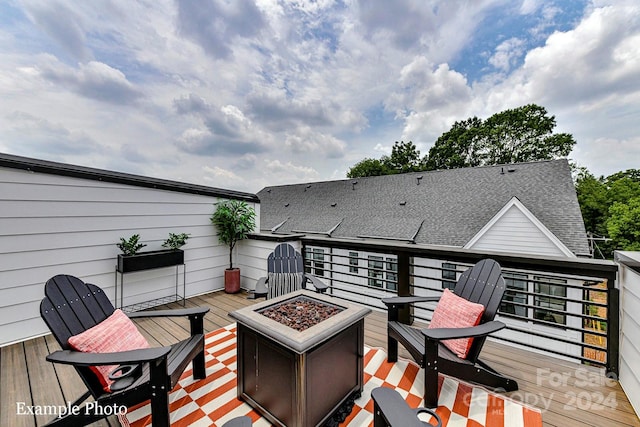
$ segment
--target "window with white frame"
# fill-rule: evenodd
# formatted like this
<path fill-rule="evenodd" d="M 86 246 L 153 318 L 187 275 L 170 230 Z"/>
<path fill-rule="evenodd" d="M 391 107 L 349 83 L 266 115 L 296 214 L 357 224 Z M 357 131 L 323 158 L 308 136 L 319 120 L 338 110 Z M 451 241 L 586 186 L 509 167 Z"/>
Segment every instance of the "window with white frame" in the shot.
<path fill-rule="evenodd" d="M 368 258 L 368 286 L 392 290 L 396 290 L 397 286 L 398 274 L 397 259 L 393 257 L 388 257 L 369 255 Z"/>
<path fill-rule="evenodd" d="M 324 253 L 324 249 L 316 248 L 306 248 L 305 267 L 305 272 L 317 276 L 324 277 L 325 271 Z"/>
<path fill-rule="evenodd" d="M 505 281 L 506 289 L 500 308 L 501 313 L 510 314 L 522 317 L 527 317 L 527 313 L 528 311 L 526 306 L 528 297 L 526 293 L 528 288 L 527 280 L 528 276 L 525 274 L 508 272 L 504 272 L 503 276 Z"/>
<path fill-rule="evenodd" d="M 540 320 L 559 325 L 566 325 L 566 299 L 567 293 L 566 280 L 562 279 L 540 276 L 535 276 L 531 279 L 526 273 L 502 272 L 507 289 L 500 306 L 501 313 L 528 319 Z"/>
<path fill-rule="evenodd" d="M 448 288 L 447 289 L 453 290 L 456 284 L 457 279 L 456 270 L 457 267 L 456 264 L 448 263 L 442 263 L 442 270 L 441 274 L 442 280 L 442 289 Z"/>
<path fill-rule="evenodd" d="M 398 273 L 397 259 L 388 257 L 386 260 L 386 273 L 385 271 L 386 277 L 386 288 L 390 290 L 397 290 L 397 284 L 398 276 L 397 271 Z"/>
<path fill-rule="evenodd" d="M 358 252 L 349 252 L 349 272 L 352 273 L 359 273 L 359 269 L 358 266 L 359 263 Z"/>
<path fill-rule="evenodd" d="M 384 279 L 384 257 L 380 256 L 368 255 L 368 285 L 372 287 L 383 288 L 384 284 L 383 277 Z"/>
<path fill-rule="evenodd" d="M 536 276 L 534 279 L 534 304 L 536 307 L 534 310 L 534 319 L 541 320 L 562 325 L 566 324 L 566 299 L 567 293 L 566 280 L 554 278 Z"/>

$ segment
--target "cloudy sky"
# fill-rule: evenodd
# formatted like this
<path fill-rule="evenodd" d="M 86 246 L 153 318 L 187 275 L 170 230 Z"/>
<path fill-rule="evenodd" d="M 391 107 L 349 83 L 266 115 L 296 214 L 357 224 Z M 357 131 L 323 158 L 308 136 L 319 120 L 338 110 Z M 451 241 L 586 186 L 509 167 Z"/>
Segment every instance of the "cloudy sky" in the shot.
<path fill-rule="evenodd" d="M 484 118 L 508 108 L 534 103 L 544 106 L 558 121 L 557 131 L 572 133 L 578 143 L 570 157 L 598 176 L 640 166 L 640 3 L 636 0 L 585 1 L 573 0 L 471 0 L 467 1 L 403 0 L 90 0 L 0 0 L 0 152 L 252 192 L 270 185 L 345 178 L 348 168 L 364 158 L 388 154 L 395 140 L 413 141 L 424 155 L 438 137 L 456 121 L 475 116 Z"/>

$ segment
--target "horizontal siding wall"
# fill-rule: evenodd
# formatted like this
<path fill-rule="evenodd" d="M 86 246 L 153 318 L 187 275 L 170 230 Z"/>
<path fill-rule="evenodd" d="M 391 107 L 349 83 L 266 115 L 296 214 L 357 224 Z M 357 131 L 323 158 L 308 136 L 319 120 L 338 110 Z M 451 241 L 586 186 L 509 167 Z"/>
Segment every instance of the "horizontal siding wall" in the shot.
<path fill-rule="evenodd" d="M 630 401 L 636 412 L 640 414 L 640 342 L 637 340 L 640 335 L 640 293 L 640 275 L 635 271 L 621 263 L 620 274 L 621 292 L 620 327 L 621 331 L 620 338 L 620 365 L 619 380 Z"/>
<path fill-rule="evenodd" d="M 566 257 L 561 250 L 516 207 L 512 206 L 470 249 L 479 250 L 507 252 L 529 254 L 535 254 Z"/>
<path fill-rule="evenodd" d="M 142 242 L 148 245 L 142 251 L 162 249 L 161 245 L 170 233 L 190 233 L 190 238 L 184 247 L 186 268 L 186 297 L 224 288 L 224 269 L 228 267 L 228 248 L 219 243 L 209 219 L 215 208 L 213 204 L 219 199 L 212 197 L 46 174 L 33 173 L 15 169 L 0 168 L 0 346 L 46 333 L 48 329 L 40 319 L 39 304 L 43 296 L 43 284 L 55 274 L 71 274 L 102 287 L 113 301 L 115 293 L 115 266 L 117 256 L 120 252 L 116 245 L 120 238 L 140 233 Z M 133 304 L 175 293 L 175 267 L 124 274 L 124 305 Z M 180 293 L 182 293 L 182 268 L 180 267 Z"/>

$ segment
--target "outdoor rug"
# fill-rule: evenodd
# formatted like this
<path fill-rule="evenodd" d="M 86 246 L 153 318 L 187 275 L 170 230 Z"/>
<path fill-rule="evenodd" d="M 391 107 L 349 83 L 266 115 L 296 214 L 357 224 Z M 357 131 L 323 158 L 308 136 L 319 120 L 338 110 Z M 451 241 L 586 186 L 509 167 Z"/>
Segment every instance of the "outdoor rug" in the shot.
<path fill-rule="evenodd" d="M 184 426 L 220 426 L 230 419 L 242 415 L 247 415 L 252 418 L 254 427 L 271 426 L 270 422 L 236 397 L 236 324 L 225 327 L 207 334 L 205 344 L 207 375 L 206 379 L 193 381 L 191 370 L 186 371 L 170 396 L 171 425 L 175 427 Z M 498 394 L 491 393 L 480 387 L 467 384 L 450 377 L 440 375 L 439 406 L 436 411 L 447 427 L 542 427 L 542 418 L 539 410 L 530 408 Z M 346 427 L 373 426 L 373 402 L 369 394 L 375 387 L 384 386 L 397 389 L 412 408 L 422 406 L 423 376 L 419 367 L 412 361 L 401 359 L 396 363 L 387 363 L 385 350 L 365 347 L 364 389 L 361 397 L 357 399 L 352 412 L 342 425 Z M 139 427 L 151 425 L 150 407 L 148 403 L 130 408 L 126 416 L 120 419 L 123 426 Z"/>

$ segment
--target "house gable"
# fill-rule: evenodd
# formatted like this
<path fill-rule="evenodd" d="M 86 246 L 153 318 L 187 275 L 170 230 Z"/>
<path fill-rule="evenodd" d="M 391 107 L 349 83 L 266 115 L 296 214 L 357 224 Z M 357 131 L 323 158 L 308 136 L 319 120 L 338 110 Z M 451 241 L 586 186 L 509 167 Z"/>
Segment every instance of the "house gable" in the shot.
<path fill-rule="evenodd" d="M 463 248 L 469 249 L 556 256 L 575 258 L 575 254 L 570 250 L 539 220 L 514 196 Z"/>

